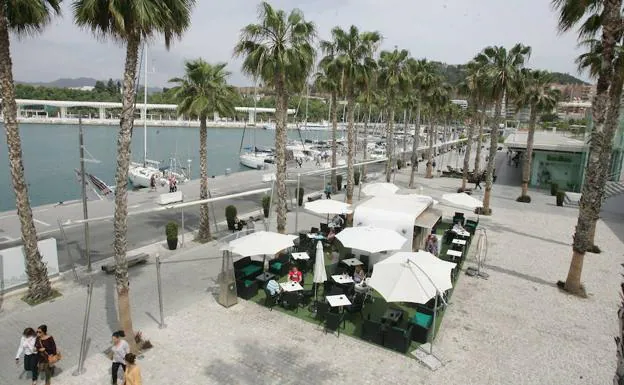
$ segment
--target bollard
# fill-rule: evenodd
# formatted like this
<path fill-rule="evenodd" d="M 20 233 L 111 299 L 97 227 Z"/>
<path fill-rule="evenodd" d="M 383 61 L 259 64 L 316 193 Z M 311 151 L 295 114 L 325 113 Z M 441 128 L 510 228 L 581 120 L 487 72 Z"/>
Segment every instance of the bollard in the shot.
<path fill-rule="evenodd" d="M 71 374 L 74 376 L 78 376 L 84 373 L 83 362 L 84 364 L 85 355 L 86 341 L 88 329 L 88 323 L 89 319 L 91 302 L 93 286 L 92 279 L 87 286 L 87 298 L 85 314 L 83 324 L 83 328 L 82 337 L 79 355 L 79 360 L 77 369 Z"/>
<path fill-rule="evenodd" d="M 160 258 L 157 254 L 156 259 L 157 284 L 158 294 L 159 306 L 160 318 L 160 322 L 159 329 L 166 328 L 164 321 L 163 301 L 162 296 L 161 271 L 161 265 Z"/>

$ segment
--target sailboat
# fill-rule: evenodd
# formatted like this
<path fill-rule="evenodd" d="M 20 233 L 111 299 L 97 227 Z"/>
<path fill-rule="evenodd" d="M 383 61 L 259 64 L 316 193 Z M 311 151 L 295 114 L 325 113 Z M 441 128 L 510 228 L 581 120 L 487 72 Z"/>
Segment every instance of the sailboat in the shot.
<path fill-rule="evenodd" d="M 243 143 L 245 132 L 244 130 L 240 149 L 239 162 L 246 167 L 259 170 L 265 168 L 265 165 L 274 163 L 274 157 L 273 150 L 269 148 L 257 147 L 255 141 L 256 130 L 255 123 L 254 121 L 253 133 L 254 137 L 253 146 L 243 148 Z M 256 113 L 257 95 L 256 97 L 257 87 L 254 90 L 254 117 L 258 116 Z M 266 124 L 263 129 L 275 129 L 273 128 L 269 128 Z"/>
<path fill-rule="evenodd" d="M 143 162 L 131 162 L 129 169 L 129 179 L 133 186 L 138 187 L 150 187 L 150 182 L 153 175 L 157 184 L 164 186 L 170 177 L 174 177 L 177 182 L 181 184 L 189 180 L 185 173 L 178 170 L 178 162 L 171 157 L 169 166 L 161 167 L 161 162 L 153 160 L 147 159 L 147 72 L 147 46 L 143 45 L 144 55 L 143 59 L 144 63 L 144 114 L 143 119 L 144 137 Z"/>

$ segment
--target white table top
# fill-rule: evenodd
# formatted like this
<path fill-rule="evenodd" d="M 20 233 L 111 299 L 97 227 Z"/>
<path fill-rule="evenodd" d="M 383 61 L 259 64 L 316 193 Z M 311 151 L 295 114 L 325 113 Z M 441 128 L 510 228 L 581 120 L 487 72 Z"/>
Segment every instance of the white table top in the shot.
<path fill-rule="evenodd" d="M 309 260 L 310 258 L 310 257 L 307 252 L 296 252 L 291 254 L 293 259 L 298 260 Z"/>
<path fill-rule="evenodd" d="M 339 275 L 332 275 L 332 279 L 336 282 L 340 284 L 343 284 L 354 283 L 353 279 L 349 276 Z"/>
<path fill-rule="evenodd" d="M 452 243 L 462 245 L 466 245 L 466 240 L 458 239 L 456 238 L 452 240 Z"/>
<path fill-rule="evenodd" d="M 460 251 L 449 249 L 446 254 L 451 256 L 460 257 L 462 256 L 462 252 Z"/>
<path fill-rule="evenodd" d="M 342 260 L 341 262 L 349 266 L 354 266 L 363 265 L 363 264 L 359 259 L 355 258 L 350 258 L 348 259 Z"/>
<path fill-rule="evenodd" d="M 307 237 L 311 239 L 324 239 L 324 236 L 322 234 L 318 233 L 306 233 Z"/>
<path fill-rule="evenodd" d="M 303 290 L 303 288 L 299 283 L 295 282 L 283 282 L 285 283 L 280 283 L 281 288 L 285 291 L 287 292 L 291 292 Z"/>
<path fill-rule="evenodd" d="M 470 235 L 471 234 L 467 231 L 463 230 L 457 230 L 453 229 L 452 231 L 461 236 L 465 237 L 469 237 Z"/>
<path fill-rule="evenodd" d="M 326 298 L 331 307 L 335 307 L 346 306 L 351 305 L 351 303 L 349 299 L 348 299 L 346 295 L 332 295 L 330 296 L 326 296 Z"/>

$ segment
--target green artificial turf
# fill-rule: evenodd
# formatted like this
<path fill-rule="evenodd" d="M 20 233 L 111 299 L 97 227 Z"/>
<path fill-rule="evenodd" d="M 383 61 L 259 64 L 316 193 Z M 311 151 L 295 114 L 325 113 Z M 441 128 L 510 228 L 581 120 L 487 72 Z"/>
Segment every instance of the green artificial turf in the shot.
<path fill-rule="evenodd" d="M 370 315 L 371 320 L 380 321 L 385 312 L 389 307 L 399 309 L 404 311 L 403 318 L 397 326 L 403 328 L 407 328 L 407 322 L 416 314 L 416 305 L 409 303 L 387 303 L 374 289 L 372 292 L 372 302 L 368 301 L 365 304 L 362 313 L 363 317 L 367 317 Z M 344 328 L 341 328 L 340 334 L 345 334 L 353 337 L 360 338 L 361 332 L 362 317 L 360 313 L 350 314 L 345 312 L 345 319 Z M 297 311 L 287 310 L 278 305 L 272 307 L 276 311 L 290 315 L 314 324 L 318 326 L 320 333 L 324 329 L 315 318 L 315 314 L 308 310 L 308 306 L 304 307 L 299 307 Z M 332 263 L 331 251 L 325 252 L 325 262 L 328 279 L 332 277 L 339 263 Z M 257 295 L 249 299 L 261 306 L 264 306 L 265 300 L 265 295 L 264 290 L 260 289 Z M 309 290 L 312 288 L 313 278 L 313 273 L 311 271 L 304 274 L 304 289 Z M 445 223 L 441 223 L 437 228 L 436 235 L 443 235 L 446 230 L 451 227 L 451 224 Z M 435 335 L 437 335 L 443 319 L 444 311 L 439 311 L 436 316 L 436 331 Z M 351 251 L 342 247 L 339 251 L 341 261 Z M 440 256 L 444 256 L 448 247 L 443 241 L 440 248 Z M 420 344 L 413 341 L 407 353 L 414 351 Z M 318 288 L 318 299 L 322 300 L 324 294 L 322 286 Z M 287 276 L 279 278 L 279 282 L 287 282 Z M 453 289 L 451 289 L 448 298 L 450 299 Z M 462 258 L 459 268 L 463 264 L 464 258 Z M 466 245 L 470 247 L 470 240 Z M 453 287 L 458 283 L 455 280 Z M 461 274 L 457 274 L 458 279 Z M 311 302 L 313 303 L 314 297 Z"/>

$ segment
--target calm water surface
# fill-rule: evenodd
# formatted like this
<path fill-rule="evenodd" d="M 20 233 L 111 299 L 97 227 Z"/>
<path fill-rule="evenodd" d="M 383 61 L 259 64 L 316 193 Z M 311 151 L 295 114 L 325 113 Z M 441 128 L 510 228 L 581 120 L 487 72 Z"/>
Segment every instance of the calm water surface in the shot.
<path fill-rule="evenodd" d="M 73 169 L 79 169 L 78 125 L 68 125 L 20 124 L 20 129 L 26 178 L 29 188 L 29 194 L 33 206 L 80 198 L 80 188 Z M 245 168 L 239 164 L 238 156 L 242 138 L 244 147 L 255 143 L 262 146 L 274 146 L 274 132 L 257 128 L 208 128 L 208 163 L 209 175 L 222 175 L 228 167 L 234 172 Z M 168 159 L 174 157 L 185 166 L 190 158 L 193 179 L 199 176 L 199 134 L 197 128 L 161 127 L 147 128 L 148 159 L 163 161 L 168 164 Z M 85 147 L 99 163 L 86 163 L 86 170 L 110 185 L 114 184 L 117 126 L 83 126 Z M 8 166 L 6 138 L 3 134 L 0 148 L 0 211 L 15 209 L 14 196 Z M 143 156 L 144 135 L 143 128 L 134 129 L 132 144 L 132 160 L 141 161 Z M 325 139 L 327 132 L 301 133 L 311 139 Z M 299 139 L 299 133 L 292 129 L 288 134 L 290 139 Z"/>

